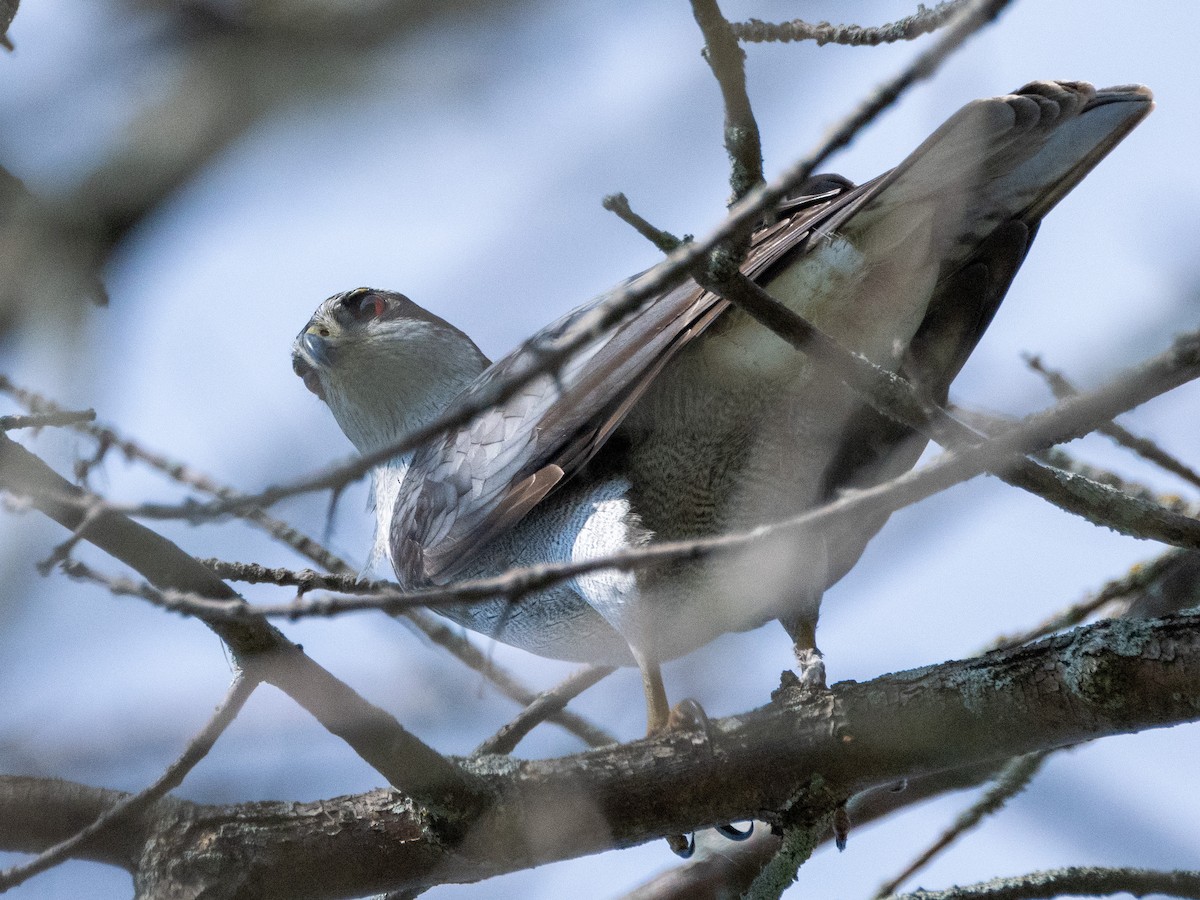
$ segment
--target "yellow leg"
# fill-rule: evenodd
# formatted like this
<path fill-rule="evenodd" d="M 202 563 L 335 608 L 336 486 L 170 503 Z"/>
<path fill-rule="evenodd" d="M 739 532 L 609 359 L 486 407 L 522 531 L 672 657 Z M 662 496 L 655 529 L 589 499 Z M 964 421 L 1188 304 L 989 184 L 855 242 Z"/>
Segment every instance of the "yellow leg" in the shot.
<path fill-rule="evenodd" d="M 642 677 L 647 709 L 647 735 L 650 736 L 663 730 L 667 727 L 670 714 L 670 710 L 659 664 L 643 656 L 635 651 L 634 655 Z"/>

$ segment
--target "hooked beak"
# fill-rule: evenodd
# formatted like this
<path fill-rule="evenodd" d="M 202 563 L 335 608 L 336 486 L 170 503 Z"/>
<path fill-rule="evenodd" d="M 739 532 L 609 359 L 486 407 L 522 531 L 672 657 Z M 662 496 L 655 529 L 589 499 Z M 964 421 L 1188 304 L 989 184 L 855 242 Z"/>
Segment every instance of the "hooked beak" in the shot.
<path fill-rule="evenodd" d="M 319 376 L 319 370 L 332 362 L 332 348 L 329 341 L 318 333 L 314 327 L 310 327 L 298 337 L 293 347 L 293 370 L 302 380 L 307 389 L 322 400 L 326 400 Z"/>

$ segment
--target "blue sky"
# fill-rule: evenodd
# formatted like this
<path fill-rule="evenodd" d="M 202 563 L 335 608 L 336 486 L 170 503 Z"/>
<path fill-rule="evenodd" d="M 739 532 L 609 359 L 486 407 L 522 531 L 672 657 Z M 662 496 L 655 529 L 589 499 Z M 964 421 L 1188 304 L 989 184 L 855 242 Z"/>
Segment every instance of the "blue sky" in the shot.
<path fill-rule="evenodd" d="M 351 449 L 325 410 L 290 371 L 289 342 L 324 296 L 360 284 L 398 289 L 468 331 L 493 358 L 561 313 L 656 260 L 656 250 L 599 206 L 602 195 L 621 189 L 641 213 L 671 232 L 704 234 L 720 219 L 728 189 L 718 92 L 699 54 L 700 37 L 686 4 L 578 3 L 517 5 L 487 20 L 420 29 L 373 57 L 358 88 L 283 107 L 226 149 L 122 243 L 105 275 L 112 306 L 88 312 L 77 343 L 65 342 L 62 322 L 40 321 L 0 347 L 0 371 L 100 417 L 241 489 L 253 490 L 347 456 Z M 1151 85 L 1160 108 L 1049 217 L 1000 314 L 951 393 L 960 403 L 1017 414 L 1047 405 L 1048 395 L 1020 358 L 1035 351 L 1088 386 L 1168 344 L 1172 333 L 1197 326 L 1198 75 L 1193 46 L 1200 6 L 1026 0 L 1014 6 L 829 166 L 861 181 L 896 163 L 962 103 L 1047 77 Z M 173 758 L 221 695 L 230 672 L 219 642 L 198 624 L 30 570 L 62 534 L 35 516 L 0 514 L 0 680 L 0 769 L 136 790 Z M 999 634 L 1035 623 L 1157 550 L 1090 526 L 989 479 L 979 479 L 896 515 L 853 572 L 827 596 L 820 631 L 831 680 L 857 679 L 970 654 Z M 1105 863 L 1194 866 L 1198 811 L 1182 798 L 1193 781 L 1196 726 L 1110 740 L 1055 757 L 1035 784 L 982 832 L 964 841 L 917 880 L 930 887 L 1054 865 Z M 18 52 L 0 58 L 0 162 L 46 196 L 64 193 L 125 133 L 135 110 L 167 79 L 141 27 L 112 28 L 107 3 L 49 0 L 21 8 L 11 33 Z M 514 712 L 477 677 L 380 615 L 285 626 L 314 657 L 445 752 L 467 752 Z M 264 689 L 179 793 L 208 801 L 314 799 L 376 787 L 379 778 L 286 699 Z M 874 48 L 750 45 L 748 75 L 771 174 L 814 146 L 829 125 L 924 44 Z M 847 853 L 821 852 L 801 873 L 796 897 L 864 897 L 936 834 L 966 799 L 959 795 L 912 810 L 882 826 L 854 832 Z M 781 628 L 725 637 L 667 668 L 671 697 L 694 696 L 715 716 L 761 704 L 792 657 Z M 467 886 L 438 889 L 430 897 L 556 897 L 581 884 L 610 897 L 675 862 L 658 843 Z M 1193 461 L 1200 442 L 1200 392 L 1192 385 L 1127 416 L 1125 423 Z M 296 556 L 236 524 L 199 528 L 166 523 L 162 530 L 195 554 L 300 566 Z M 124 874 L 77 862 L 14 891 L 14 897 L 129 896 Z M 637 675 L 625 672 L 583 696 L 579 707 L 629 739 L 644 727 Z M 175 498 L 173 486 L 113 456 L 97 484 L 117 499 Z M 341 501 L 332 544 L 349 559 L 364 560 L 372 528 L 361 486 Z M 846 3 L 727 3 L 730 18 L 840 18 Z M 1170 492 L 1184 487 L 1091 438 L 1077 452 Z M 548 685 L 568 668 L 497 645 L 490 653 L 534 682 Z M 286 502 L 278 512 L 313 533 L 322 530 L 324 497 Z M 563 732 L 545 727 L 520 752 L 558 755 L 578 748 Z M 862 24 L 881 23 L 913 11 L 907 3 L 855 3 Z M 66 472 L 75 449 L 50 433 L 32 444 Z"/>

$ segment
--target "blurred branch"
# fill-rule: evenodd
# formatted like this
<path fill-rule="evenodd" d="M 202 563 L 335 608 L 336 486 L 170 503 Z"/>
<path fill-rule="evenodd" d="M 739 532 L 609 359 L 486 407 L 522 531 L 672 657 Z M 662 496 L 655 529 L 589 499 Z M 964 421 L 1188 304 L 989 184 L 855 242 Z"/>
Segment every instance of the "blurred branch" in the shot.
<path fill-rule="evenodd" d="M 432 805 L 474 803 L 479 799 L 464 772 L 406 731 L 392 716 L 370 703 L 313 661 L 260 616 L 250 615 L 233 620 L 211 615 L 198 615 L 229 647 L 243 670 L 280 688 L 344 741 L 395 786 Z M 81 537 L 138 571 L 157 588 L 192 593 L 216 601 L 243 603 L 235 592 L 172 542 L 108 508 L 88 519 Z M 0 432 L 0 488 L 27 499 L 44 514 L 75 533 L 85 522 L 84 510 L 94 507 L 100 499 L 67 482 L 36 456 Z"/>
<path fill-rule="evenodd" d="M 9 38 L 7 32 L 18 10 L 19 4 L 19 0 L 0 0 L 0 45 L 9 51 L 13 51 L 14 47 Z"/>
<path fill-rule="evenodd" d="M 730 203 L 740 200 L 752 189 L 764 183 L 761 140 L 746 88 L 745 55 L 728 21 L 722 14 L 715 0 L 691 0 L 694 17 L 705 38 L 704 55 L 721 90 L 725 117 L 724 126 L 724 143 L 731 163 L 730 182 L 732 193 Z"/>
<path fill-rule="evenodd" d="M 268 506 L 291 495 L 336 488 L 367 474 L 377 465 L 415 448 L 509 398 L 539 375 L 556 373 L 577 351 L 659 294 L 682 283 L 695 268 L 710 264 L 713 252 L 746 231 L 811 175 L 816 166 L 842 147 L 913 84 L 931 75 L 966 39 L 997 16 L 1012 0 L 976 0 L 941 38 L 895 77 L 881 86 L 849 116 L 844 119 L 813 153 L 791 165 L 776 181 L 755 188 L 730 208 L 730 213 L 705 240 L 685 243 L 632 283 L 621 286 L 572 329 L 550 343 L 522 345 L 535 362 L 473 394 L 471 402 L 455 404 L 442 415 L 379 450 L 291 482 L 273 486 L 235 501 L 183 505 L 143 504 L 123 510 L 144 517 L 197 519 L 227 514 L 245 505 Z"/>
<path fill-rule="evenodd" d="M 313 803 L 253 803 L 228 807 L 176 806 L 149 837 L 157 849 L 138 872 L 139 885 L 166 878 L 182 892 L 211 881 L 211 862 L 243 849 L 223 886 L 232 892 L 255 884 L 263 896 L 345 896 L 452 881 L 463 882 L 722 822 L 765 817 L 778 823 L 816 821 L 848 794 L 931 773 L 1112 735 L 1196 720 L 1200 712 L 1200 615 L 1157 621 L 1108 621 L 1029 646 L 856 683 L 838 684 L 815 700 L 812 691 L 783 688 L 766 707 L 712 723 L 709 731 L 678 731 L 560 759 L 523 761 L 485 757 L 461 763 L 498 801 L 488 810 L 451 808 L 436 822 L 389 790 Z M 470 832 L 465 844 L 444 838 Z M 999 684 L 1007 690 L 981 690 L 979 686 Z M 255 853 L 243 852 L 252 833 Z M 9 813 L 0 805 L 0 823 Z"/>
<path fill-rule="evenodd" d="M 143 102 L 117 142 L 76 188 L 62 196 L 37 198 L 22 204 L 21 226 L 5 250 L 24 250 L 0 267 L 0 333 L 6 313 L 59 306 L 83 294 L 105 299 L 99 276 L 116 246 L 224 150 L 277 109 L 353 90 L 371 76 L 375 52 L 425 26 L 467 11 L 500 16 L 509 2 L 299 4 L 141 1 L 113 5 L 113 17 L 131 5 L 141 24 L 157 20 L 158 32 L 127 56 L 159 66 L 145 82 L 158 92 Z M 15 12 L 15 0 L 0 0 L 0 25 Z M 0 189 L 0 227 L 3 222 L 6 192 Z M 143 14 L 147 8 L 161 13 L 156 20 Z"/>
<path fill-rule="evenodd" d="M 1200 872 L 1176 871 L 1158 871 L 1132 868 L 1068 867 L 1008 878 L 999 878 L 987 882 L 940 891 L 921 890 L 907 894 L 894 896 L 892 900 L 1034 900 L 1067 896 L 1094 896 L 1127 893 L 1140 897 L 1151 894 L 1200 900 Z"/>
<path fill-rule="evenodd" d="M 235 677 L 225 697 L 203 729 L 191 740 L 181 756 L 167 768 L 155 782 L 139 793 L 125 796 L 93 821 L 70 837 L 44 850 L 33 860 L 0 872 L 0 892 L 5 891 L 66 860 L 85 842 L 94 840 L 97 835 L 141 814 L 182 782 L 186 776 L 208 753 L 239 713 L 259 682 L 239 672 Z"/>
<path fill-rule="evenodd" d="M 1200 488 L 1200 473 L 1160 447 L 1152 441 L 1138 436 L 1113 421 L 1098 426 L 1096 430 L 1149 461 L 1195 486 Z M 1081 393 L 1062 372 L 1047 368 L 1038 356 L 1027 356 L 1027 365 L 1046 380 L 1056 399 L 1064 399 Z"/>
<path fill-rule="evenodd" d="M 562 711 L 568 702 L 615 671 L 617 667 L 592 665 L 580 670 L 551 689 L 541 693 L 531 700 L 518 716 L 505 725 L 494 735 L 479 745 L 471 755 L 511 753 L 523 738 L 538 724 L 558 712 Z M 617 738 L 599 733 L 608 739 L 603 743 L 615 743 Z"/>
<path fill-rule="evenodd" d="M 997 812 L 1013 797 L 1022 792 L 1040 769 L 1046 758 L 1048 751 L 1039 751 L 1015 758 L 1006 765 L 1004 770 L 976 802 L 959 814 L 948 829 L 897 875 L 882 886 L 876 894 L 876 900 L 880 900 L 894 893 L 899 886 L 922 869 L 939 854 L 967 832 L 981 823 L 984 818 Z"/>
<path fill-rule="evenodd" d="M 0 416 L 0 431 L 5 431 L 29 428 L 56 427 L 70 426 L 93 420 L 96 416 L 93 409 L 78 411 L 64 411 L 27 415 L 10 415 Z"/>
<path fill-rule="evenodd" d="M 731 28 L 738 40 L 750 42 L 777 42 L 814 41 L 819 45 L 833 43 L 854 46 L 873 46 L 905 40 L 911 40 L 932 32 L 947 24 L 968 5 L 969 0 L 946 0 L 929 9 L 920 3 L 915 14 L 881 26 L 867 27 L 851 24 L 834 25 L 827 22 L 812 24 L 799 19 L 780 23 L 769 23 L 754 19 L 741 23 L 732 23 Z"/>
<path fill-rule="evenodd" d="M 251 564 L 243 569 L 227 568 L 218 560 L 200 560 L 222 579 L 236 578 L 240 572 L 275 574 L 262 578 L 277 584 L 292 583 L 304 590 L 318 585 L 341 591 L 351 590 L 351 585 L 360 583 L 351 565 L 310 537 L 258 507 L 248 507 L 240 511 L 240 515 L 298 553 L 336 574 L 327 577 L 306 569 L 299 575 L 311 577 L 312 582 L 283 580 L 286 569 L 269 569 Z M 239 493 L 182 462 L 173 460 L 121 434 L 112 426 L 89 421 L 74 423 L 75 429 L 96 439 L 98 449 L 91 459 L 78 462 L 75 476 L 85 483 L 90 470 L 102 461 L 110 449 L 117 448 L 127 459 L 140 461 L 174 480 L 223 499 L 237 499 Z M 467 640 L 421 609 L 411 608 L 398 613 L 418 632 L 490 681 L 500 692 L 522 706 L 532 703 L 537 695 L 512 674 L 481 653 Z M 593 747 L 611 742 L 611 736 L 576 713 L 563 710 L 550 714 L 549 719 Z M 33 412 L 52 414 L 61 412 L 61 407 L 38 393 L 17 386 L 0 374 L 0 392 L 8 393 Z M 136 595 L 147 599 L 141 591 L 133 590 Z"/>

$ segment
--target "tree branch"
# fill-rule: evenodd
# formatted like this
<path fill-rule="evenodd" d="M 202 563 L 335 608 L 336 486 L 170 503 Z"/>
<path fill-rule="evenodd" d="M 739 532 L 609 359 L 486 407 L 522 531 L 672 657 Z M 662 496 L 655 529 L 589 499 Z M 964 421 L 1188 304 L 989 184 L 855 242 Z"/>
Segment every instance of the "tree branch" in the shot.
<path fill-rule="evenodd" d="M 857 110 L 843 120 L 812 154 L 794 163 L 777 180 L 754 189 L 730 208 L 729 216 L 704 240 L 684 244 L 634 282 L 615 289 L 569 332 L 550 343 L 524 345 L 536 362 L 472 395 L 470 403 L 456 404 L 430 423 L 405 435 L 391 445 L 324 470 L 232 500 L 222 500 L 212 503 L 148 504 L 119 508 L 123 512 L 147 518 L 180 518 L 192 521 L 228 514 L 248 506 L 269 506 L 289 496 L 326 489 L 335 489 L 367 474 L 376 466 L 469 421 L 478 414 L 508 399 L 533 379 L 558 370 L 575 353 L 655 297 L 683 282 L 699 264 L 708 264 L 711 253 L 745 231 L 811 175 L 817 165 L 851 141 L 857 133 L 899 97 L 909 86 L 927 77 L 971 35 L 997 16 L 1012 0 L 977 0 L 934 45 L 916 58 L 906 69 L 877 89 Z"/>
<path fill-rule="evenodd" d="M 961 12 L 970 0 L 946 0 L 931 8 L 925 8 L 923 3 L 915 14 L 881 26 L 867 27 L 851 24 L 834 25 L 827 22 L 812 24 L 799 19 L 780 23 L 769 23 L 754 19 L 741 23 L 733 23 L 730 28 L 739 40 L 750 42 L 778 42 L 815 41 L 819 46 L 830 43 L 852 46 L 873 46 L 905 40 L 912 40 L 941 28 Z"/>
<path fill-rule="evenodd" d="M 344 592 L 361 583 L 351 565 L 310 537 L 258 507 L 247 507 L 239 513 L 249 522 L 306 558 L 335 574 L 325 575 L 308 570 L 298 573 L 300 580 L 287 580 L 294 574 L 282 569 L 271 569 L 253 564 L 239 565 L 208 559 L 199 561 L 225 580 L 267 580 L 277 584 L 292 584 L 309 589 L 317 584 Z M 76 463 L 76 478 L 85 481 L 90 469 L 99 463 L 110 448 L 117 447 L 127 458 L 138 460 L 178 482 L 219 498 L 236 499 L 242 495 L 181 461 L 171 459 L 123 435 L 110 425 L 89 421 L 72 423 L 75 429 L 94 438 L 99 445 L 93 458 Z M 469 641 L 419 607 L 397 613 L 417 632 L 487 679 L 501 693 L 524 707 L 533 702 L 537 694 L 509 672 L 475 648 Z M 607 732 L 573 712 L 561 710 L 550 713 L 548 720 L 557 724 L 591 746 L 600 746 L 613 740 Z M 60 413 L 63 409 L 44 396 L 17 386 L 0 374 L 0 391 L 10 394 L 34 413 Z"/>
<path fill-rule="evenodd" d="M 1001 878 L 978 884 L 941 891 L 919 891 L 894 897 L 893 900 L 1033 900 L 1066 896 L 1089 896 L 1128 893 L 1138 897 L 1154 894 L 1200 900 L 1200 871 L 1166 872 L 1131 868 L 1069 867 L 1039 872 L 1012 878 Z"/>
<path fill-rule="evenodd" d="M 693 14 L 705 38 L 704 55 L 721 90 L 725 114 L 724 142 L 730 161 L 731 204 L 741 199 L 752 189 L 763 183 L 761 138 L 746 89 L 745 56 L 728 21 L 721 12 L 715 0 L 692 0 Z"/>
<path fill-rule="evenodd" d="M 226 860 L 219 897 L 330 897 L 480 878 L 729 821 L 757 818 L 813 822 L 852 793 L 908 778 L 1118 734 L 1200 719 L 1200 615 L 1165 620 L 1104 622 L 1028 646 L 875 679 L 864 684 L 842 683 L 823 693 L 785 687 L 764 708 L 712 723 L 709 731 L 677 732 L 560 759 L 517 762 L 492 756 L 462 763 L 498 798 L 489 811 L 459 811 L 435 828 L 427 813 L 388 790 L 313 804 L 257 803 L 226 807 L 189 806 L 187 815 L 169 815 L 138 872 L 139 883 L 168 878 L 179 890 L 202 883 L 211 890 L 211 860 Z M 469 835 L 463 844 L 446 843 L 445 832 Z M 10 818 L 0 806 L 0 822 Z"/>
<path fill-rule="evenodd" d="M 463 771 L 401 727 L 387 712 L 367 702 L 343 682 L 308 658 L 278 630 L 256 615 L 233 618 L 198 615 L 228 645 L 243 670 L 280 688 L 316 717 L 329 730 L 343 739 L 394 786 L 434 805 L 476 804 L 481 799 Z M 242 603 L 234 591 L 175 544 L 118 513 L 104 509 L 89 520 L 81 537 L 138 571 L 158 588 L 196 593 L 202 597 Z M 37 509 L 74 532 L 84 524 L 84 511 L 92 502 L 84 491 L 67 482 L 36 456 L 0 432 L 0 488 L 28 498 Z"/>
<path fill-rule="evenodd" d="M 224 699 L 206 725 L 189 743 L 183 754 L 151 785 L 139 793 L 125 796 L 90 823 L 70 837 L 46 849 L 30 862 L 0 872 L 0 893 L 5 891 L 66 860 L 83 844 L 95 841 L 97 836 L 130 818 L 138 816 L 180 784 L 189 772 L 206 756 L 220 736 L 234 720 L 257 686 L 257 681 L 238 673 Z"/>

